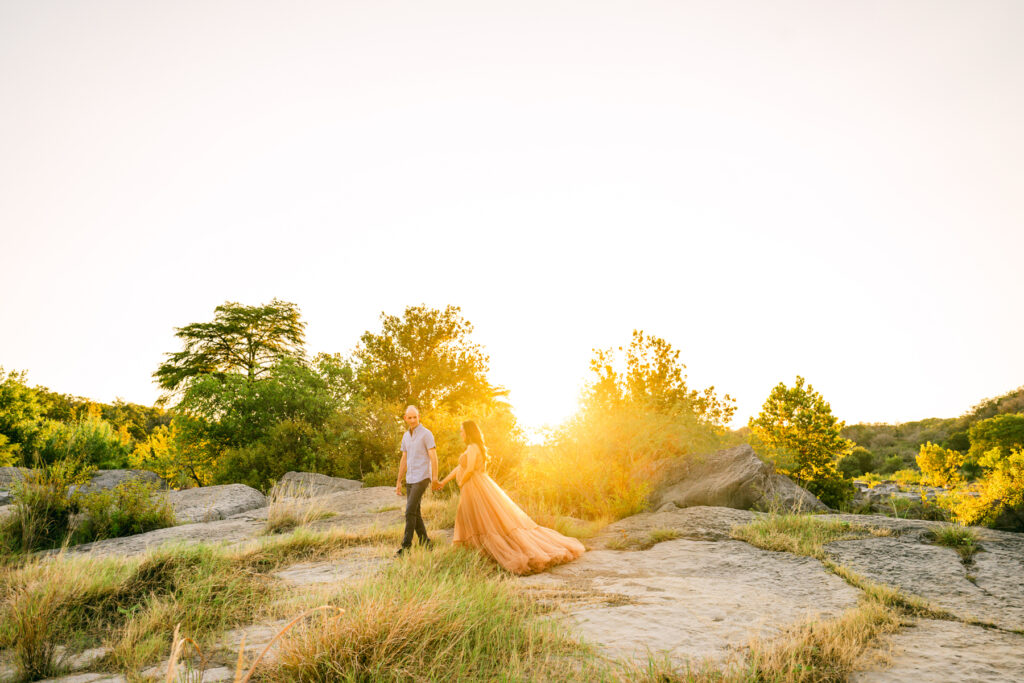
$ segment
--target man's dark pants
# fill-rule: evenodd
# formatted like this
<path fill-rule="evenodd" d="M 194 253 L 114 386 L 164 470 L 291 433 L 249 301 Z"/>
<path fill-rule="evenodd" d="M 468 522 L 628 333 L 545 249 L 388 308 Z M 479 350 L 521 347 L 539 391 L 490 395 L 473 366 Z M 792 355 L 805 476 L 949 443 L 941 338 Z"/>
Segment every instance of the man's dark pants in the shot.
<path fill-rule="evenodd" d="M 407 548 L 411 547 L 414 533 L 419 537 L 421 544 L 426 544 L 430 543 L 420 509 L 421 505 L 421 499 L 431 483 L 431 479 L 426 479 L 417 483 L 407 484 L 407 495 L 406 522 L 402 547 Z"/>

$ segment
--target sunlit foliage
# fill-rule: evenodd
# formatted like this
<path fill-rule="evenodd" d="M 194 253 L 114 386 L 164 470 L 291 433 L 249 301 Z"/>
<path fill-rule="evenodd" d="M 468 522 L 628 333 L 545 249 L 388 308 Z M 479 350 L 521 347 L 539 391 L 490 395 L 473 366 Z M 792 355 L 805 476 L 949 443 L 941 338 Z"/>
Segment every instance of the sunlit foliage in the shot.
<path fill-rule="evenodd" d="M 953 487 L 961 482 L 960 468 L 963 464 L 965 458 L 964 454 L 929 442 L 921 446 L 917 459 L 917 463 L 921 471 L 923 484 L 942 487 Z"/>
<path fill-rule="evenodd" d="M 1024 530 L 1024 449 L 1016 448 L 1005 454 L 994 447 L 980 458 L 979 463 L 983 469 L 983 474 L 975 484 L 963 487 L 946 497 L 943 501 L 961 524 L 969 525 L 982 524 L 1019 530 Z"/>
<path fill-rule="evenodd" d="M 843 425 L 832 413 L 830 406 L 816 390 L 798 375 L 792 389 L 781 383 L 772 390 L 759 415 L 750 419 L 748 424 L 762 453 L 774 460 L 778 469 L 812 492 L 828 505 L 837 507 L 852 496 L 853 486 L 837 468 L 837 461 L 852 451 L 853 443 L 841 436 Z"/>
<path fill-rule="evenodd" d="M 533 450 L 521 469 L 516 489 L 531 508 L 575 517 L 617 519 L 645 509 L 653 463 L 662 458 L 686 456 L 713 450 L 726 438 L 724 425 L 735 409 L 730 396 L 716 397 L 713 387 L 700 391 L 687 387 L 679 352 L 664 340 L 635 330 L 629 346 L 617 350 L 594 350 L 590 380 L 582 393 L 580 413 L 552 434 L 543 448 Z"/>

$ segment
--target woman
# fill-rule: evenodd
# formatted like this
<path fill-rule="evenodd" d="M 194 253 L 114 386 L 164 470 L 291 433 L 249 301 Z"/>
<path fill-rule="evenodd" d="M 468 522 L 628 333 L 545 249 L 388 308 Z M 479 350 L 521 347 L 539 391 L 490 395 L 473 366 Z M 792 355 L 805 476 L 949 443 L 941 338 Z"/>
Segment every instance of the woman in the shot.
<path fill-rule="evenodd" d="M 454 477 L 462 490 L 457 510 L 453 542 L 458 545 L 480 548 L 510 572 L 521 574 L 540 571 L 555 564 L 574 560 L 584 553 L 584 547 L 578 540 L 564 536 L 553 530 L 540 526 L 518 507 L 486 473 L 487 450 L 479 427 L 472 421 L 462 422 L 461 434 L 463 442 L 467 447 L 460 457 L 458 466 L 441 481 L 441 488 Z"/>

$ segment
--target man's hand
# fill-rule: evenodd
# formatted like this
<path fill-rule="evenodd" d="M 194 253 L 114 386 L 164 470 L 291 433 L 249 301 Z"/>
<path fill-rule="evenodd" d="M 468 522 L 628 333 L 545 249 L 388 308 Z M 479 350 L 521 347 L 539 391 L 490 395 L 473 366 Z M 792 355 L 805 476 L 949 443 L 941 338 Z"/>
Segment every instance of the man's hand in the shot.
<path fill-rule="evenodd" d="M 433 491 L 437 491 L 443 488 L 443 486 L 437 479 L 433 479 L 431 483 L 431 488 Z"/>
<path fill-rule="evenodd" d="M 396 483 L 395 491 L 397 496 L 402 496 L 403 494 L 402 486 L 401 482 Z"/>

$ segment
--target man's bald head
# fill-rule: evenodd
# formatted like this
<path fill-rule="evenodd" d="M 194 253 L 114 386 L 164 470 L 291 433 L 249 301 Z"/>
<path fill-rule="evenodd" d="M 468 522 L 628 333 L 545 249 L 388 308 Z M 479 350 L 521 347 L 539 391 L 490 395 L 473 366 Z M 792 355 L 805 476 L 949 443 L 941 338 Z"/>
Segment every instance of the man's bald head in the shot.
<path fill-rule="evenodd" d="M 414 430 L 419 424 L 419 412 L 416 406 L 412 405 L 408 405 L 404 414 L 404 420 L 407 427 L 410 432 Z"/>

